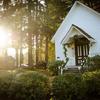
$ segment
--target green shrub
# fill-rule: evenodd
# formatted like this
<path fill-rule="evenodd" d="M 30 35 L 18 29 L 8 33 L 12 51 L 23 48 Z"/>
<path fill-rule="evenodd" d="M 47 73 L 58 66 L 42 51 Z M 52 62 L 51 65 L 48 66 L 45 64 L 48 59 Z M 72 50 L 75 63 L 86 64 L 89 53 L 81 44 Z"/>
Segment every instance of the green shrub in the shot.
<path fill-rule="evenodd" d="M 52 62 L 48 64 L 48 68 L 52 73 L 54 75 L 58 75 L 59 71 L 59 67 L 62 66 L 63 68 L 64 61 L 58 60 L 53 62 Z"/>
<path fill-rule="evenodd" d="M 36 72 L 31 71 L 27 71 L 25 72 L 21 72 L 14 75 L 14 77 L 11 77 L 13 76 L 9 74 L 4 78 L 0 78 L 0 100 L 2 97 L 2 100 L 48 100 L 47 98 L 49 94 L 49 87 L 48 78 L 45 76 Z"/>
<path fill-rule="evenodd" d="M 19 84 L 19 82 L 22 86 L 23 84 L 25 85 L 21 87 L 24 87 L 22 89 L 22 93 L 24 93 L 25 97 L 24 100 L 25 100 L 25 98 L 28 98 L 26 100 L 28 100 L 29 97 L 29 100 L 34 100 L 32 99 L 37 100 L 46 100 L 46 97 L 49 92 L 49 86 L 47 77 L 43 75 L 36 72 L 31 71 L 27 71 L 29 72 L 24 73 L 18 77 L 16 78 L 16 82 L 14 82 Z M 27 96 L 26 94 L 27 92 Z M 13 87 L 12 88 L 13 90 Z M 19 88 L 20 90 L 20 87 Z M 20 95 L 21 97 L 21 94 Z"/>
<path fill-rule="evenodd" d="M 96 71 L 92 72 L 87 72 L 82 75 L 82 83 L 84 83 L 84 88 L 83 88 L 85 92 L 84 96 L 85 100 L 100 100 L 100 71 Z"/>
<path fill-rule="evenodd" d="M 100 71 L 96 71 L 92 72 L 87 72 L 81 75 L 79 74 L 68 74 L 60 76 L 57 76 L 54 80 L 52 84 L 52 88 L 53 98 L 55 100 L 100 100 Z"/>
<path fill-rule="evenodd" d="M 100 69 L 100 55 L 97 55 L 93 57 L 88 57 L 87 60 L 88 70 L 90 71 L 94 71 L 98 69 Z"/>
<path fill-rule="evenodd" d="M 69 74 L 65 75 L 59 76 L 55 78 L 52 84 L 52 88 L 53 96 L 54 100 L 78 100 L 77 94 L 78 95 L 79 95 L 79 91 L 81 82 L 81 77 L 78 75 L 72 74 Z"/>
<path fill-rule="evenodd" d="M 55 77 L 52 82 L 52 86 L 51 90 L 50 87 L 51 83 L 49 83 L 48 78 L 44 75 L 34 71 L 28 71 L 24 70 L 20 71 L 15 71 L 11 70 L 13 71 L 1 71 L 0 74 L 0 100 L 50 100 L 49 97 L 51 93 L 52 95 L 52 100 L 100 100 L 100 71 L 85 72 L 84 74 L 76 74 L 68 73 L 70 74 L 60 75 Z"/>
<path fill-rule="evenodd" d="M 3 100 L 9 100 L 9 97 L 8 99 L 9 96 L 8 97 L 9 90 L 9 88 L 14 77 L 14 74 L 7 71 L 0 71 L 0 99 Z"/>
<path fill-rule="evenodd" d="M 47 65 L 45 61 L 39 61 L 37 64 L 38 69 L 39 68 L 46 69 L 46 65 Z"/>

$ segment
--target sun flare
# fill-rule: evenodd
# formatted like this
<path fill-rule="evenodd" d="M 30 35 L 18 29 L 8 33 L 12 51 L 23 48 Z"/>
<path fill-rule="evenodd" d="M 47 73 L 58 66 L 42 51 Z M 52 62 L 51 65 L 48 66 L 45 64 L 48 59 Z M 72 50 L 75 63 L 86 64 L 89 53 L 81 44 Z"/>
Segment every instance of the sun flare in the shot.
<path fill-rule="evenodd" d="M 2 27 L 0 27 L 0 48 L 4 48 L 8 46 L 9 44 L 10 39 L 8 31 Z"/>
<path fill-rule="evenodd" d="M 2 55 L 3 56 L 5 52 L 5 48 L 7 51 L 7 55 L 10 56 L 15 57 L 16 55 L 16 49 L 12 47 L 12 35 L 8 29 L 4 27 L 1 27 L 0 25 L 0 57 Z M 23 54 L 27 54 L 28 50 L 27 48 L 22 50 Z M 18 52 L 20 52 L 19 50 Z"/>

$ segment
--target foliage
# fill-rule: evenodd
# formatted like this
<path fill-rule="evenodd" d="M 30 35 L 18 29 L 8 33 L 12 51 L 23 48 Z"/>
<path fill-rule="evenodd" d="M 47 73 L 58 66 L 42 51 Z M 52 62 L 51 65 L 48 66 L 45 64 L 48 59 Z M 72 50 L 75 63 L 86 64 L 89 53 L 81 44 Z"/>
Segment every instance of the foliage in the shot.
<path fill-rule="evenodd" d="M 42 68 L 46 68 L 46 64 L 47 65 L 45 61 L 41 61 L 37 63 L 37 67 Z"/>
<path fill-rule="evenodd" d="M 68 74 L 60 76 L 58 76 L 53 80 L 52 87 L 53 96 L 54 100 L 99 100 L 100 98 L 100 69 L 99 71 L 89 72 L 87 72 L 81 75 L 79 74 Z"/>
<path fill-rule="evenodd" d="M 69 59 L 67 56 L 67 51 L 66 44 L 63 45 L 63 46 L 65 59 L 65 62 L 64 67 L 66 65 Z"/>
<path fill-rule="evenodd" d="M 52 84 L 52 88 L 53 96 L 55 99 L 56 100 L 77 100 L 77 95 L 79 95 L 78 90 L 79 92 L 79 88 L 81 81 L 81 80 L 80 76 L 73 74 L 66 74 L 68 75 L 59 76 L 55 78 Z"/>
<path fill-rule="evenodd" d="M 89 72 L 84 73 L 82 76 L 82 82 L 84 86 L 83 85 L 84 89 L 83 87 L 84 91 L 84 96 L 85 100 L 99 100 L 100 98 L 100 69 L 99 71 Z"/>
<path fill-rule="evenodd" d="M 20 71 L 20 73 L 16 72 L 18 73 L 13 73 L 13 71 L 11 75 L 11 72 L 7 74 L 2 76 L 1 78 L 0 76 L 0 98 L 3 100 L 47 100 L 48 95 L 49 93 L 49 89 L 48 78 L 45 76 L 36 72 L 30 71 Z"/>
<path fill-rule="evenodd" d="M 92 71 L 100 69 L 100 55 L 96 55 L 92 57 L 89 57 L 85 58 L 84 62 L 84 66 L 82 67 L 85 67 L 86 66 L 89 71 Z"/>
<path fill-rule="evenodd" d="M 13 79 L 13 74 L 7 71 L 3 71 L 1 72 L 0 70 L 1 75 L 0 73 L 0 99 L 3 100 L 10 100 L 8 98 L 9 88 Z"/>
<path fill-rule="evenodd" d="M 96 55 L 96 56 L 90 58 L 90 65 L 93 67 L 91 69 L 93 70 L 100 69 L 100 55 Z"/>
<path fill-rule="evenodd" d="M 43 74 L 39 74 L 41 73 L 35 71 L 19 70 L 11 70 L 7 71 L 0 71 L 0 99 L 3 100 L 50 100 L 51 93 L 52 95 L 52 99 L 55 100 L 99 100 L 100 96 L 100 70 L 98 71 L 86 72 L 83 74 L 77 74 L 69 73 L 64 75 L 60 75 L 55 77 L 54 76 L 51 82 L 47 80 L 49 79 Z M 50 89 L 50 84 L 53 87 L 51 88 Z"/>
<path fill-rule="evenodd" d="M 58 75 L 59 73 L 59 69 L 60 67 L 64 67 L 63 64 L 64 66 L 64 61 L 58 60 L 53 62 L 52 62 L 48 64 L 48 68 L 52 73 L 52 75 Z"/>

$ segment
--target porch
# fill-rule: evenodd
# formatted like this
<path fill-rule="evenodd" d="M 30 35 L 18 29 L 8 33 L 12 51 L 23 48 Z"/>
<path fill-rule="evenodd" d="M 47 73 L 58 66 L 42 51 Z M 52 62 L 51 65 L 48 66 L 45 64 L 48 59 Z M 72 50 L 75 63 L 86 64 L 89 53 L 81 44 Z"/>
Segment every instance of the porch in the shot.
<path fill-rule="evenodd" d="M 72 25 L 72 26 L 67 34 L 64 38 L 62 42 L 62 46 L 64 44 L 67 50 L 67 56 L 69 59 L 69 60 L 66 66 L 68 68 L 78 68 L 78 66 L 80 66 L 82 61 L 85 60 L 83 59 L 89 56 L 89 53 L 92 45 L 95 43 L 95 39 L 92 37 L 87 33 L 75 25 Z"/>

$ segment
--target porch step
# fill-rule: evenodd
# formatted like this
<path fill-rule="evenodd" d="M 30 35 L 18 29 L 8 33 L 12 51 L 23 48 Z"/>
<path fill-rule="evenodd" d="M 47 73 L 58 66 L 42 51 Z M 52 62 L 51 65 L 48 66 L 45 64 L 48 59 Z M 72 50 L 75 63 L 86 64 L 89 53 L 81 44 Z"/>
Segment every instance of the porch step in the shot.
<path fill-rule="evenodd" d="M 79 72 L 78 68 L 69 68 L 67 69 L 63 72 L 68 73 L 68 72 L 75 73 L 79 73 Z"/>

